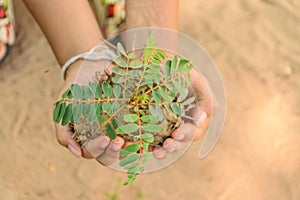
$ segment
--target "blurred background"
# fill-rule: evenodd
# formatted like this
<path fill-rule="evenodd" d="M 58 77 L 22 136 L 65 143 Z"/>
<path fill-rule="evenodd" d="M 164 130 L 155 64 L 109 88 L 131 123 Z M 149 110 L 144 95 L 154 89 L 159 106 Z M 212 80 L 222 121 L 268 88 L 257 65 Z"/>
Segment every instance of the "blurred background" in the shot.
<path fill-rule="evenodd" d="M 211 154 L 203 160 L 198 159 L 199 142 L 195 142 L 182 158 L 169 167 L 157 172 L 140 176 L 133 186 L 118 188 L 120 179 L 125 179 L 126 175 L 100 165 L 96 161 L 79 159 L 73 156 L 56 142 L 54 127 L 52 121 L 52 105 L 63 82 L 60 76 L 59 67 L 43 34 L 21 1 L 15 0 L 14 4 L 17 32 L 16 41 L 10 55 L 0 69 L 0 150 L 1 154 L 0 169 L 0 192 L 2 200 L 35 199 L 74 199 L 78 200 L 111 199 L 115 193 L 120 200 L 135 199 L 167 199 L 228 200 L 296 200 L 300 199 L 300 48 L 300 0 L 256 0 L 250 1 L 238 0 L 224 1 L 216 0 L 206 1 L 181 0 L 180 5 L 180 32 L 192 37 L 207 50 L 218 67 L 223 77 L 227 95 L 227 117 L 222 135 L 217 145 Z"/>

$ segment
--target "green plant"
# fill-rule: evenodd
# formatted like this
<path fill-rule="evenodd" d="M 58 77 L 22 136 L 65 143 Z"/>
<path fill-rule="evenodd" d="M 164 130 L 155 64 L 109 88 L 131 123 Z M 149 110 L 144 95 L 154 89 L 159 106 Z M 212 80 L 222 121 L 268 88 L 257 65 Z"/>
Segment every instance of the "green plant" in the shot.
<path fill-rule="evenodd" d="M 138 174 L 144 171 L 144 165 L 153 156 L 148 146 L 155 146 L 162 145 L 165 139 L 170 137 L 171 133 L 183 123 L 183 118 L 192 119 L 191 117 L 187 116 L 187 112 L 196 105 L 196 98 L 190 95 L 188 88 L 190 84 L 190 71 L 193 66 L 188 60 L 179 57 L 175 55 L 171 60 L 167 60 L 167 54 L 157 46 L 152 35 L 147 39 L 146 46 L 143 51 L 143 56 L 138 56 L 138 52 L 126 52 L 121 43 L 116 44 L 120 56 L 113 61 L 113 65 L 111 69 L 106 71 L 102 78 L 86 85 L 72 84 L 63 94 L 60 100 L 56 101 L 53 117 L 54 122 L 64 125 L 71 123 L 75 130 L 74 137 L 83 146 L 91 140 L 99 136 L 99 133 L 82 134 L 78 124 L 83 123 L 94 123 L 99 124 L 102 131 L 113 140 L 118 136 L 122 137 L 131 144 L 123 148 L 120 152 L 120 157 L 119 166 L 125 168 L 128 174 L 128 179 L 123 183 L 126 185 L 134 182 Z"/>

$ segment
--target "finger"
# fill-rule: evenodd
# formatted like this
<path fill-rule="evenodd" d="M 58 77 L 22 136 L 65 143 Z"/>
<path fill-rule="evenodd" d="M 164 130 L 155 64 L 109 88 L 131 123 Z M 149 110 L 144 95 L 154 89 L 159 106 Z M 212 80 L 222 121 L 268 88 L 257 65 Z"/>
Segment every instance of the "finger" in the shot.
<path fill-rule="evenodd" d="M 109 165 L 113 163 L 119 159 L 119 152 L 122 148 L 123 147 L 125 142 L 124 141 L 121 137 L 117 137 L 116 139 L 112 140 L 106 150 L 101 156 L 97 157 L 97 159 L 101 164 L 105 165 Z"/>
<path fill-rule="evenodd" d="M 165 158 L 167 155 L 167 153 L 163 148 L 159 147 L 155 147 L 153 151 L 153 154 L 155 158 L 160 159 Z"/>
<path fill-rule="evenodd" d="M 205 80 L 200 74 L 199 72 L 198 72 L 194 69 L 192 69 L 191 72 L 190 80 L 192 88 L 193 88 L 195 93 L 198 98 L 198 99 L 200 106 L 204 112 L 205 112 L 209 115 L 211 114 L 213 109 L 212 104 L 212 100 L 211 96 L 210 91 Z"/>
<path fill-rule="evenodd" d="M 170 153 L 181 150 L 182 149 L 183 149 L 186 143 L 187 142 L 184 142 L 172 139 L 173 138 L 169 138 L 164 142 L 163 147 L 164 148 L 166 152 Z"/>
<path fill-rule="evenodd" d="M 172 138 L 178 141 L 185 142 L 192 141 L 194 138 L 196 134 L 197 128 L 194 124 L 188 122 L 181 125 L 181 126 L 172 133 Z"/>
<path fill-rule="evenodd" d="M 81 157 L 82 155 L 81 147 L 80 146 L 76 141 L 76 140 L 72 138 L 73 132 L 73 130 L 70 124 L 63 126 L 59 124 L 55 124 L 56 134 L 57 141 L 63 146 L 68 148 L 72 154 L 78 157 Z"/>
<path fill-rule="evenodd" d="M 110 142 L 110 138 L 104 135 L 102 135 L 98 137 L 97 138 L 92 140 L 87 143 L 83 149 L 83 157 L 88 158 L 96 158 L 102 155 L 105 151 L 105 150 L 108 146 Z"/>

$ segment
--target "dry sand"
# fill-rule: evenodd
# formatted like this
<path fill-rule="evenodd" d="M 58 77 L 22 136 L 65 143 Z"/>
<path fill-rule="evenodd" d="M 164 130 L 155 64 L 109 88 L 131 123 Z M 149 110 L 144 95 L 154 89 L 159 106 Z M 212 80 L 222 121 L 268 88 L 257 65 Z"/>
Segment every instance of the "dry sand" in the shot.
<path fill-rule="evenodd" d="M 296 0 L 259 0 L 247 1 L 241 0 L 221 1 L 217 0 L 205 1 L 182 0 L 180 11 L 180 31 L 195 39 L 206 48 L 218 66 L 224 79 L 228 100 L 228 109 L 226 122 L 222 136 L 214 151 L 204 160 L 197 160 L 199 143 L 195 143 L 181 159 L 171 166 L 158 172 L 141 176 L 133 187 L 121 187 L 119 199 L 137 199 L 139 195 L 144 199 L 253 200 L 300 200 L 300 105 L 300 11 L 300 1 Z M 119 177 L 125 179 L 124 175 L 102 166 L 96 162 L 76 158 L 57 144 L 51 117 L 52 104 L 62 83 L 59 73 L 59 68 L 43 35 L 21 1 L 15 1 L 15 6 L 18 29 L 18 39 L 9 59 L 0 71 L 0 95 L 1 99 L 0 112 L 0 150 L 1 154 L 0 175 L 0 199 L 6 200 L 59 199 L 67 200 L 106 199 L 105 192 L 111 193 Z"/>

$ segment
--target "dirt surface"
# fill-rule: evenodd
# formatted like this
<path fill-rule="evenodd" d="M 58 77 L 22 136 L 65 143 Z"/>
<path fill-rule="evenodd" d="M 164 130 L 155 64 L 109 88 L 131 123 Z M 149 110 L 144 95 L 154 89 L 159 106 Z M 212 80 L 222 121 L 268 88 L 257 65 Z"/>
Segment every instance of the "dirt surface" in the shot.
<path fill-rule="evenodd" d="M 226 122 L 222 136 L 214 151 L 205 160 L 198 160 L 199 142 L 195 143 L 187 153 L 173 165 L 157 172 L 140 176 L 133 187 L 121 187 L 118 199 L 159 199 L 244 200 L 300 200 L 300 136 L 299 131 L 300 117 L 300 25 L 300 1 L 292 0 L 279 1 L 271 0 L 244 1 L 240 0 L 225 1 L 183 0 L 180 6 L 180 31 L 192 37 L 206 48 L 219 68 L 226 88 L 228 109 Z M 104 193 L 112 193 L 119 177 L 124 179 L 125 175 L 99 165 L 96 161 L 79 159 L 73 156 L 56 142 L 54 128 L 51 115 L 52 104 L 62 83 L 59 72 L 59 68 L 43 35 L 21 1 L 15 1 L 15 6 L 18 29 L 17 42 L 10 57 L 0 71 L 0 119 L 1 123 L 0 134 L 0 150 L 1 154 L 0 175 L 0 192 L 2 200 L 53 199 L 75 199 L 81 200 L 108 199 Z"/>

